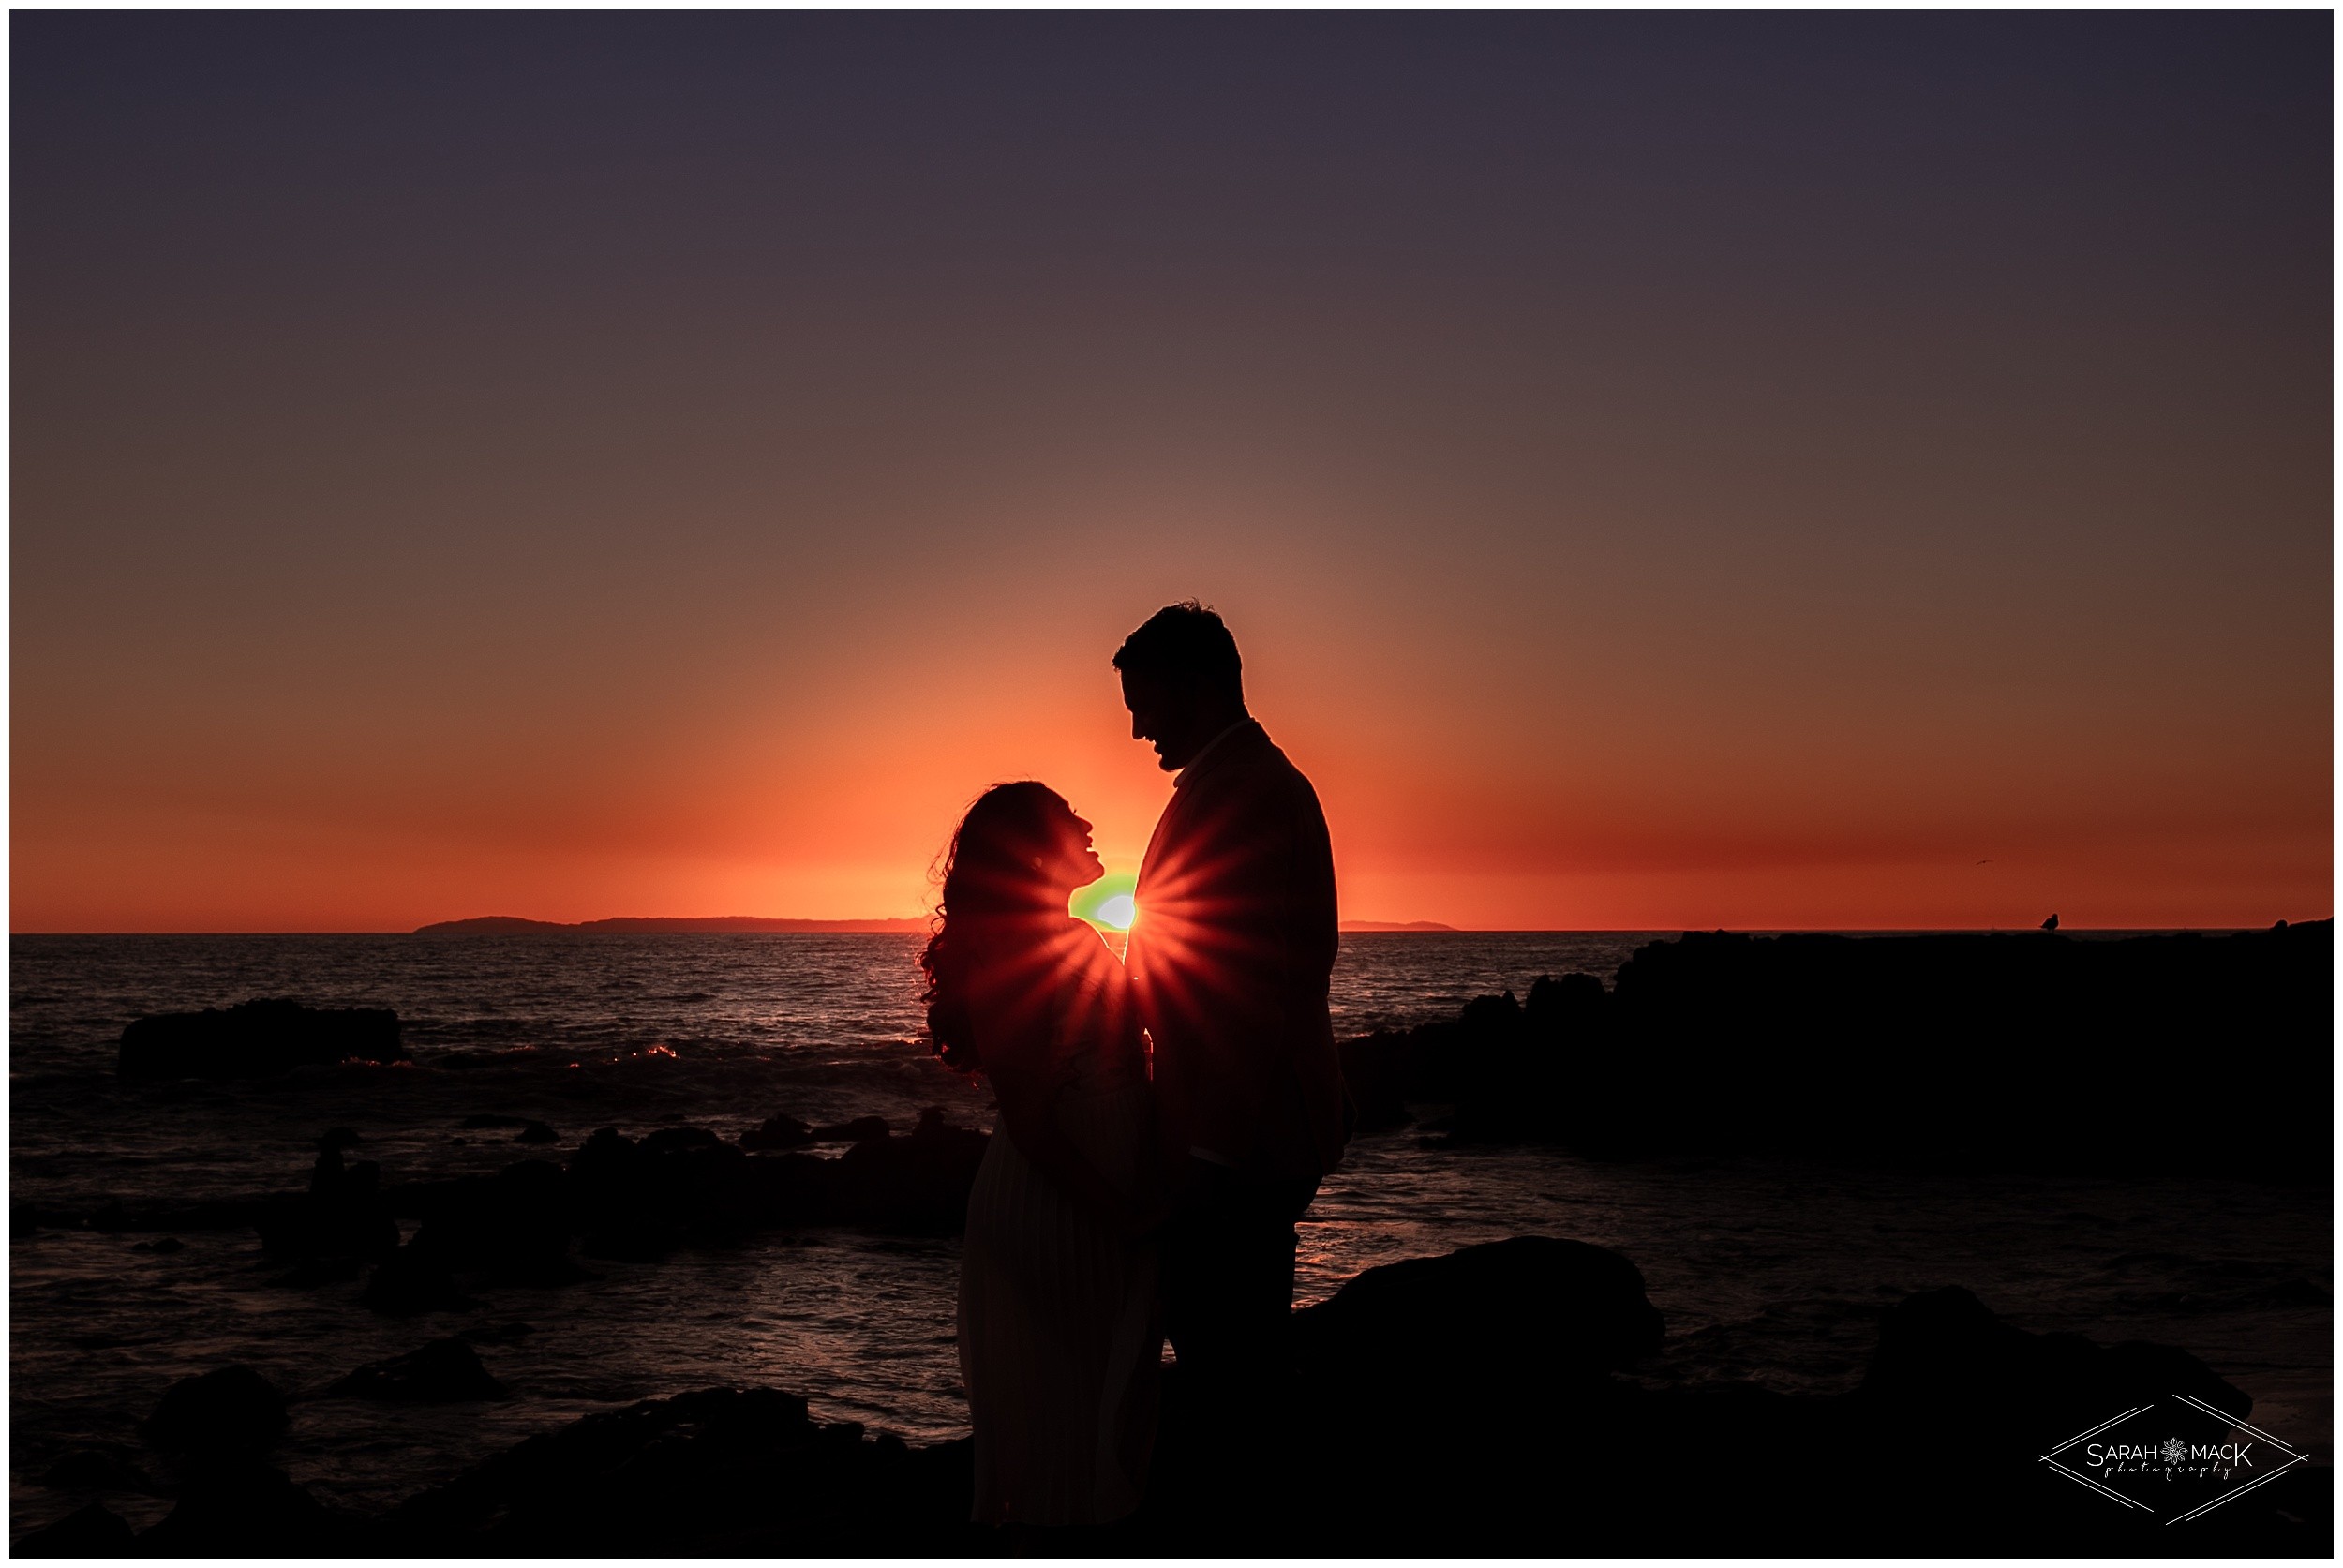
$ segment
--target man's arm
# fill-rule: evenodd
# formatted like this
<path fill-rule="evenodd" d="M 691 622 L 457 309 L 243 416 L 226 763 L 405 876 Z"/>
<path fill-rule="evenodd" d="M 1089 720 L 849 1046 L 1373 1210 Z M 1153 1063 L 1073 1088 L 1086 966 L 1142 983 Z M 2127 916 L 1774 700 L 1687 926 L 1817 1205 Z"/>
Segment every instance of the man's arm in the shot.
<path fill-rule="evenodd" d="M 1321 981 L 1333 958 L 1324 939 L 1297 931 L 1297 893 L 1307 848 L 1287 780 L 1264 769 L 1216 777 L 1210 794 L 1186 804 L 1193 816 L 1178 855 L 1147 904 L 1149 982 L 1160 1027 L 1176 1039 L 1177 1060 L 1161 1081 L 1170 1122 L 1190 1144 L 1240 1167 L 1256 1160 L 1270 1107 L 1293 1094 L 1290 1039 L 1296 1023 L 1293 1013 L 1313 965 Z"/>

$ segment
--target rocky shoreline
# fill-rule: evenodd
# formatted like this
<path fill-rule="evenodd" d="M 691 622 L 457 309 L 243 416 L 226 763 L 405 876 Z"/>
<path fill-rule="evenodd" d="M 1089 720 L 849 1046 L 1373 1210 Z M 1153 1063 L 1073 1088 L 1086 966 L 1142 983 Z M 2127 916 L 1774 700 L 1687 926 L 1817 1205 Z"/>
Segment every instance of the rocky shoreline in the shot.
<path fill-rule="evenodd" d="M 2183 1527 L 2152 1526 L 2041 1467 L 2042 1446 L 2141 1400 L 2187 1393 L 2210 1410 L 2248 1416 L 2246 1397 L 2182 1351 L 2021 1333 L 1959 1289 L 1922 1292 L 1888 1309 L 1866 1381 L 1851 1395 L 1788 1395 L 1748 1384 L 1677 1389 L 1636 1381 L 1662 1331 L 1632 1262 L 1575 1242 L 1525 1237 L 1363 1272 L 1330 1300 L 1296 1314 L 1297 1382 L 1263 1396 L 1270 1495 L 1244 1503 L 1219 1494 L 1201 1460 L 1229 1440 L 1184 1404 L 1172 1368 L 1155 1497 L 1133 1521 L 1023 1551 L 1489 1554 L 2041 1553 L 2325 1555 L 2331 1543 L 2331 1471 L 2306 1467 Z M 920 1444 L 813 1417 L 795 1391 L 714 1388 L 599 1412 L 545 1433 L 374 1516 L 330 1509 L 268 1464 L 289 1397 L 455 1404 L 503 1397 L 494 1335 L 432 1328 L 502 1286 L 557 1289 L 592 1278 L 597 1262 L 638 1262 L 806 1226 L 938 1236 L 957 1231 L 987 1137 L 930 1110 L 907 1134 L 874 1117 L 817 1128 L 782 1113 L 733 1130 L 669 1126 L 633 1139 L 605 1127 L 560 1157 L 522 1157 L 492 1175 L 393 1182 L 348 1127 L 321 1136 L 306 1191 L 69 1214 L 19 1204 L 12 1226 L 146 1234 L 139 1251 L 177 1247 L 174 1232 L 254 1232 L 281 1288 L 340 1287 L 381 1319 L 413 1323 L 412 1347 L 296 1391 L 227 1366 L 173 1388 L 131 1442 L 67 1454 L 45 1476 L 60 1516 L 16 1544 L 20 1555 L 985 1554 L 1005 1543 L 966 1524 L 966 1441 Z M 2225 937 L 1688 938 L 1639 948 L 1610 986 L 1578 974 L 1471 1003 L 1455 1019 L 1346 1041 L 1343 1064 L 1366 1127 L 1409 1127 L 1445 1142 L 1546 1142 L 1589 1157 L 1782 1151 L 1956 1169 L 2222 1170 L 2292 1182 L 2321 1177 L 2331 1139 L 2324 1037 L 2331 924 Z M 380 1061 L 398 1050 L 395 1018 L 284 1011 L 289 1003 L 139 1033 L 142 1072 L 157 1040 L 184 1042 L 220 1070 L 330 1058 L 362 1037 Z M 479 1113 L 461 1125 L 530 1151 L 561 1140 L 529 1118 Z M 2252 1043 L 2255 1074 L 2227 1078 L 2190 1068 L 2207 1040 Z M 138 1535 L 104 1502 L 124 1493 L 173 1500 L 172 1514 Z M 256 1057 L 239 1059 L 231 1018 L 266 1023 Z"/>
<path fill-rule="evenodd" d="M 2237 933 L 2079 938 L 2044 933 L 1900 936 L 1687 934 L 1636 948 L 1609 983 L 1585 973 L 1541 978 L 1521 1002 L 1511 994 L 1475 999 L 1456 1018 L 1348 1040 L 1340 1047 L 1346 1078 L 1366 1128 L 1406 1126 L 1428 1101 L 1451 1108 L 1438 1130 L 1461 1142 L 1549 1142 L 1592 1158 L 1764 1154 L 1942 1169 L 2207 1172 L 2321 1184 L 2332 1173 L 2332 919 Z"/>
<path fill-rule="evenodd" d="M 964 1521 L 972 1478 L 967 1440 L 915 1447 L 851 1423 L 819 1423 L 785 1390 L 715 1388 L 591 1415 L 531 1438 L 372 1518 L 325 1507 L 267 1462 L 285 1422 L 283 1396 L 248 1369 L 227 1367 L 173 1387 L 142 1427 L 143 1453 L 68 1456 L 52 1484 L 98 1498 L 15 1543 L 16 1555 L 647 1556 L 1109 1554 L 1475 1555 L 2330 1555 L 2332 1471 L 2305 1466 L 2178 1525 L 2133 1511 L 2049 1471 L 2037 1456 L 2111 1413 L 2177 1394 L 2198 1400 L 2203 1436 L 2251 1403 L 2186 1351 L 2012 1329 L 1957 1287 L 1915 1294 L 1889 1308 L 1864 1383 L 1847 1396 L 1790 1396 L 1753 1385 L 1663 1393 L 1633 1381 L 1663 1336 L 1637 1269 L 1618 1253 L 1561 1239 L 1522 1237 L 1369 1271 L 1294 1321 L 1296 1377 L 1255 1411 L 1270 1472 L 1259 1493 L 1234 1499 L 1201 1486 L 1204 1459 L 1230 1438 L 1186 1409 L 1172 1367 L 1154 1487 L 1140 1515 L 1111 1528 L 1018 1540 Z M 327 1396 L 443 1400 L 497 1398 L 502 1391 L 470 1345 L 443 1339 L 395 1363 L 360 1369 Z M 101 1499 L 110 1486 L 175 1497 L 171 1515 L 137 1535 Z"/>

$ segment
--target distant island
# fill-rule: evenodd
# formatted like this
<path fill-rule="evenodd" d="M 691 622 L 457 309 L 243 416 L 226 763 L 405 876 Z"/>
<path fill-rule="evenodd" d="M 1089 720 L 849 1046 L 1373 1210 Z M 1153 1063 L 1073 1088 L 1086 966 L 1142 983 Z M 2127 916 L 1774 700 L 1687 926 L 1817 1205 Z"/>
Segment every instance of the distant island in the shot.
<path fill-rule="evenodd" d="M 416 929 L 413 934 L 503 934 L 560 932 L 646 933 L 924 933 L 930 928 L 927 918 L 889 918 L 831 920 L 737 916 L 695 918 L 613 918 L 579 922 L 560 922 L 508 916 L 488 916 L 431 923 Z M 1433 921 L 1344 920 L 1340 930 L 1354 933 L 1452 932 L 1458 928 Z"/>
<path fill-rule="evenodd" d="M 560 932 L 634 933 L 901 933 L 925 932 L 930 924 L 924 918 L 890 918 L 854 919 L 778 918 L 740 916 L 693 918 L 612 918 L 581 922 L 554 922 L 510 916 L 490 916 L 431 923 L 417 929 L 414 934 L 496 934 Z"/>

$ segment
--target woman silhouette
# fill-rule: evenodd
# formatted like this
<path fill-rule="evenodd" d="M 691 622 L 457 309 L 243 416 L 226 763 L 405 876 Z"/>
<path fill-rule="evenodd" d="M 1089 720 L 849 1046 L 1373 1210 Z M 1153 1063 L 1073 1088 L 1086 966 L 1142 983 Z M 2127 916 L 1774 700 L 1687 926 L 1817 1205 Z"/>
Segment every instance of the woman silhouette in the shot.
<path fill-rule="evenodd" d="M 930 1035 L 948 1065 L 985 1074 L 997 1098 L 1001 1116 L 970 1197 L 958 1308 L 959 1349 L 975 1439 L 975 1519 L 1040 1526 L 1102 1524 L 1129 1514 L 1142 1499 L 1154 1441 L 1159 1331 L 1154 1244 L 1141 1238 L 1160 1215 L 1153 1169 L 1149 1097 L 1142 1048 L 1122 966 L 1094 927 L 1067 914 L 1068 894 L 1102 874 L 1086 823 L 1045 785 L 1026 781 L 992 787 L 968 810 L 948 851 L 938 926 L 922 956 Z"/>

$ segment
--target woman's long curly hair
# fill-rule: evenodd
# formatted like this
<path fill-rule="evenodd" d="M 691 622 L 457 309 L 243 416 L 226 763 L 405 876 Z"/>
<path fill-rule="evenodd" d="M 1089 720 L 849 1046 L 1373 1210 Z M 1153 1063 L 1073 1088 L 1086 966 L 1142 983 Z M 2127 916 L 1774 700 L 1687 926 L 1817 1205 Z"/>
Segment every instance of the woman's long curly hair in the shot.
<path fill-rule="evenodd" d="M 1037 782 L 1022 781 L 992 786 L 971 805 L 945 850 L 939 901 L 931 937 L 918 962 L 927 980 L 921 995 L 933 1048 L 956 1071 L 981 1069 L 967 997 L 969 977 L 981 956 L 984 936 L 1008 920 L 1064 913 L 1064 892 L 1037 874 L 1032 858 L 1074 818 L 1072 809 L 1061 796 Z"/>

